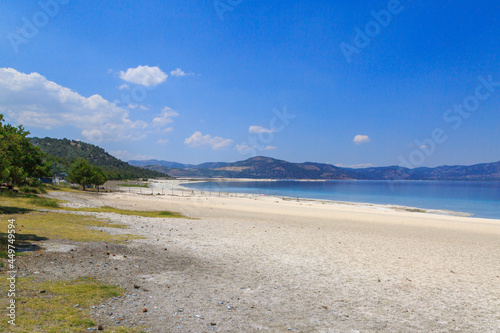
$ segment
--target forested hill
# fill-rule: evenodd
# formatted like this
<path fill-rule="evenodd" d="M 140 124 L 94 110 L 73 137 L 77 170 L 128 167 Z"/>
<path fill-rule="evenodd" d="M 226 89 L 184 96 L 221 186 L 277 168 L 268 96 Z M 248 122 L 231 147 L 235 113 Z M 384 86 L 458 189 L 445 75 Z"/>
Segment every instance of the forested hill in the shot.
<path fill-rule="evenodd" d="M 88 160 L 91 164 L 102 168 L 105 172 L 107 178 L 111 180 L 116 179 L 156 178 L 169 177 L 163 173 L 133 166 L 110 155 L 103 149 L 97 146 L 79 141 L 64 139 L 42 138 L 30 138 L 32 144 L 40 147 L 53 161 L 52 168 L 52 173 L 67 172 L 69 167 L 77 158 L 82 157 Z"/>

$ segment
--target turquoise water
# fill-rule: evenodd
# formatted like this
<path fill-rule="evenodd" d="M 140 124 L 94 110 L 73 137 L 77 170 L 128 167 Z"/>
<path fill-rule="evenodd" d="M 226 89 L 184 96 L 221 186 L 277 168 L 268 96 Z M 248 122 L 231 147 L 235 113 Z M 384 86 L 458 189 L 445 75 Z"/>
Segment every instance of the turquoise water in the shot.
<path fill-rule="evenodd" d="M 452 182 L 430 181 L 330 181 L 320 182 L 288 181 L 226 182 L 212 181 L 214 182 L 205 182 L 191 183 L 184 186 L 194 189 L 205 191 L 241 193 L 260 193 L 266 195 L 273 195 L 339 201 L 397 205 L 429 209 L 447 210 L 468 213 L 475 217 L 500 219 L 500 182 Z"/>

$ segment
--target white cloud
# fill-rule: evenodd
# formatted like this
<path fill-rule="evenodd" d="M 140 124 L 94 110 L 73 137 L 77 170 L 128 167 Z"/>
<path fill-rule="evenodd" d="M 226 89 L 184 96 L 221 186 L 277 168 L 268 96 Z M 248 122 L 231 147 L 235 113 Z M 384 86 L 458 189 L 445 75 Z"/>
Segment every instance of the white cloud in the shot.
<path fill-rule="evenodd" d="M 208 147 L 214 150 L 220 149 L 228 146 L 232 144 L 233 140 L 229 139 L 225 139 L 221 137 L 213 137 L 209 134 L 205 135 L 198 131 L 184 141 L 185 144 L 191 147 Z"/>
<path fill-rule="evenodd" d="M 371 140 L 372 139 L 368 137 L 370 136 L 364 135 L 356 135 L 353 140 L 354 143 L 358 145 L 370 142 Z"/>
<path fill-rule="evenodd" d="M 161 112 L 158 116 L 154 118 L 152 122 L 154 126 L 158 127 L 162 127 L 168 124 L 173 122 L 173 117 L 177 117 L 179 114 L 175 111 L 168 107 L 164 107 Z"/>
<path fill-rule="evenodd" d="M 277 149 L 277 147 L 268 145 L 269 146 L 262 147 L 264 148 L 260 147 L 258 148 L 257 146 L 253 145 L 241 144 L 243 145 L 238 144 L 235 146 L 235 150 L 240 151 L 256 150 L 260 150 L 269 151 Z"/>
<path fill-rule="evenodd" d="M 174 129 L 171 127 L 167 127 L 169 128 L 165 128 L 163 131 L 163 133 L 168 133 L 173 131 Z"/>
<path fill-rule="evenodd" d="M 335 164 L 335 166 L 343 168 L 350 168 L 354 169 L 367 168 L 374 167 L 376 166 L 370 163 L 366 164 L 347 165 L 346 165 L 342 163 L 337 163 L 339 164 Z"/>
<path fill-rule="evenodd" d="M 185 73 L 182 69 L 178 68 L 177 69 L 170 72 L 171 77 L 172 76 L 181 77 L 193 75 L 193 73 Z"/>
<path fill-rule="evenodd" d="M 153 156 L 143 155 L 134 155 L 125 150 L 120 150 L 116 151 L 110 151 L 109 153 L 113 156 L 119 159 L 124 161 L 135 160 L 143 160 L 154 159 L 154 157 Z"/>
<path fill-rule="evenodd" d="M 251 146 L 244 144 L 242 145 L 238 144 L 235 146 L 235 150 L 240 151 L 246 151 L 255 149 L 255 146 Z"/>
<path fill-rule="evenodd" d="M 136 84 L 148 87 L 158 85 L 166 81 L 168 75 L 162 71 L 159 67 L 141 66 L 136 67 L 138 68 L 130 68 L 125 72 L 120 70 L 120 78 L 125 81 Z"/>
<path fill-rule="evenodd" d="M 118 89 L 122 90 L 126 89 L 130 89 L 129 85 L 126 84 L 122 84 Z"/>
<path fill-rule="evenodd" d="M 43 128 L 48 130 L 59 127 L 70 126 L 80 129 L 87 140 L 92 142 L 101 141 L 127 141 L 138 140 L 144 137 L 142 132 L 149 125 L 143 121 L 134 121 L 130 119 L 128 111 L 105 99 L 98 94 L 89 97 L 85 97 L 67 88 L 48 80 L 38 73 L 25 74 L 11 68 L 0 68 L 0 113 L 4 114 L 9 121 L 29 127 Z"/>
<path fill-rule="evenodd" d="M 276 132 L 272 129 L 268 129 L 261 126 L 250 126 L 249 129 L 249 133 L 257 134 L 262 133 L 271 133 Z"/>
<path fill-rule="evenodd" d="M 169 140 L 167 139 L 160 139 L 155 143 L 160 144 L 164 144 L 169 143 Z"/>

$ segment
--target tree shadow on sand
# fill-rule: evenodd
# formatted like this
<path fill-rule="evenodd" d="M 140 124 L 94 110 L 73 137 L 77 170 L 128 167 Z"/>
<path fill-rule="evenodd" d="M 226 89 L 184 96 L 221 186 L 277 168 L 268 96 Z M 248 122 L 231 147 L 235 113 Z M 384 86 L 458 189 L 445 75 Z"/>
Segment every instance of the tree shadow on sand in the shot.
<path fill-rule="evenodd" d="M 15 207 L 4 206 L 0 206 L 0 215 L 4 214 L 5 215 L 24 214 L 25 214 L 35 211 L 31 209 L 30 209 Z"/>
<path fill-rule="evenodd" d="M 39 246 L 30 242 L 34 242 L 48 240 L 48 238 L 39 236 L 32 234 L 15 234 L 15 239 L 14 244 L 16 252 L 22 252 L 37 251 L 43 249 Z M 0 233 L 0 258 L 6 258 L 8 253 L 8 233 Z"/>

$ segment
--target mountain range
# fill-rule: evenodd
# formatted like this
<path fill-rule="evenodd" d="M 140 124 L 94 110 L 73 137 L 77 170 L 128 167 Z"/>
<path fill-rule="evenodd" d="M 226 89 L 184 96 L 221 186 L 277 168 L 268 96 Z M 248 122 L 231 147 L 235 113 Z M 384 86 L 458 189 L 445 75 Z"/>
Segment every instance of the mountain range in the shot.
<path fill-rule="evenodd" d="M 340 167 L 328 164 L 310 162 L 300 163 L 293 163 L 268 157 L 260 156 L 232 163 L 220 162 L 205 163 L 196 165 L 157 160 L 135 161 L 128 161 L 132 165 L 167 174 L 173 177 L 190 178 L 239 178 L 262 179 L 295 179 L 318 180 L 433 180 L 466 181 L 500 181 L 500 162 L 479 164 L 470 166 L 441 166 L 433 168 L 424 167 L 412 169 L 396 166 L 356 169 Z"/>

